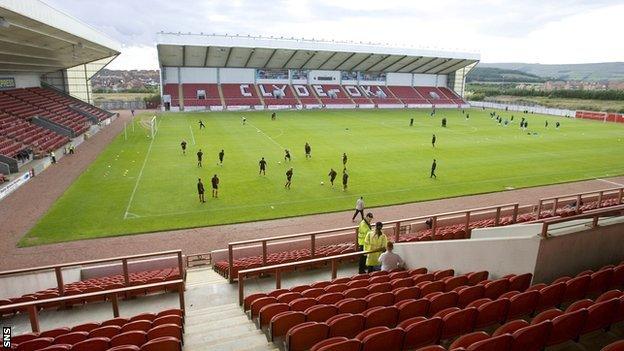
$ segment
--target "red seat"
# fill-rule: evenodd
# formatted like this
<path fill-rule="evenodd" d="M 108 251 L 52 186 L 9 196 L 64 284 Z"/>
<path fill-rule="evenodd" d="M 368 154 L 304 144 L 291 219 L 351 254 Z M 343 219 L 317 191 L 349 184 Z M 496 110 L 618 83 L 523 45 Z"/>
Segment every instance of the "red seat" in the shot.
<path fill-rule="evenodd" d="M 468 334 L 463 335 L 459 337 L 449 346 L 449 350 L 464 349 L 477 342 L 491 338 L 490 335 L 482 331 L 479 331 Z"/>
<path fill-rule="evenodd" d="M 273 317 L 278 314 L 282 312 L 289 311 L 289 305 L 285 303 L 275 303 L 264 306 L 260 309 L 259 314 L 259 322 L 261 327 L 268 325 Z"/>
<path fill-rule="evenodd" d="M 624 351 L 624 340 L 620 340 L 610 344 L 601 349 L 601 351 Z"/>
<path fill-rule="evenodd" d="M 26 341 L 23 342 L 19 344 L 18 345 L 16 350 L 19 351 L 35 351 L 50 346 L 54 341 L 54 339 L 50 337 L 45 337 L 47 338 L 36 338 Z"/>
<path fill-rule="evenodd" d="M 538 303 L 540 297 L 540 293 L 536 291 L 525 291 L 527 292 L 520 293 L 513 296 L 509 299 L 510 302 L 507 315 L 507 320 L 511 320 L 519 317 L 527 315 L 532 314 L 536 307 Z"/>
<path fill-rule="evenodd" d="M 112 338 L 112 337 L 121 333 L 121 327 L 116 325 L 107 325 L 109 326 L 105 326 L 91 330 L 89 333 L 89 338 L 102 337 Z"/>
<path fill-rule="evenodd" d="M 118 332 L 123 333 L 128 331 L 139 330 L 147 332 L 152 326 L 152 322 L 147 320 L 137 320 L 135 321 L 129 322 L 121 327 L 120 331 Z"/>
<path fill-rule="evenodd" d="M 331 317 L 327 322 L 330 329 L 329 334 L 330 337 L 341 336 L 349 338 L 353 338 L 362 331 L 363 331 L 365 326 L 366 320 L 364 316 L 360 314 L 344 314 L 346 315 Z"/>
<path fill-rule="evenodd" d="M 110 339 L 110 345 L 114 347 L 115 346 L 128 345 L 142 346 L 147 340 L 147 334 L 145 331 L 136 330 L 130 331 L 117 335 Z"/>
<path fill-rule="evenodd" d="M 386 283 L 381 283 L 371 284 L 368 288 L 368 292 L 369 294 L 383 292 L 389 292 L 393 290 L 392 285 L 388 282 L 384 282 Z"/>
<path fill-rule="evenodd" d="M 555 345 L 570 340 L 577 340 L 586 321 L 588 313 L 584 308 L 573 312 L 563 314 L 551 320 L 553 326 L 546 346 Z"/>
<path fill-rule="evenodd" d="M 351 288 L 353 289 L 348 289 L 343 291 L 345 298 L 362 298 L 366 297 L 369 293 L 369 290 L 366 288 Z"/>
<path fill-rule="evenodd" d="M 489 273 L 488 271 L 478 271 L 480 272 L 475 272 L 468 274 L 468 280 L 467 284 L 470 285 L 475 285 L 482 281 L 484 281 L 488 279 Z"/>
<path fill-rule="evenodd" d="M 316 300 L 312 298 L 300 298 L 292 301 L 288 304 L 291 311 L 304 311 L 308 308 L 317 304 Z"/>
<path fill-rule="evenodd" d="M 337 293 L 326 293 L 316 298 L 317 302 L 320 304 L 334 304 L 344 299 L 345 298 L 343 294 L 341 293 L 335 292 Z"/>
<path fill-rule="evenodd" d="M 478 313 L 476 308 L 472 307 L 450 313 L 443 317 L 443 326 L 441 336 L 440 338 L 444 340 L 470 332 L 474 329 L 476 318 Z"/>
<path fill-rule="evenodd" d="M 423 321 L 414 323 L 408 326 L 405 330 L 404 349 L 412 349 L 438 343 L 442 329 L 443 323 L 442 318 L 436 317 L 431 318 Z"/>
<path fill-rule="evenodd" d="M 56 338 L 56 337 L 61 335 L 66 334 L 70 331 L 70 329 L 66 327 L 61 327 L 63 328 L 58 328 L 42 332 L 39 335 L 39 337 L 49 337 Z"/>
<path fill-rule="evenodd" d="M 485 284 L 484 297 L 492 299 L 496 299 L 505 292 L 509 291 L 509 279 L 503 278 Z"/>
<path fill-rule="evenodd" d="M 477 318 L 475 324 L 475 328 L 479 328 L 501 323 L 506 319 L 507 313 L 509 306 L 509 299 L 500 299 L 484 303 L 478 307 L 478 313 Z"/>
<path fill-rule="evenodd" d="M 110 326 L 118 326 L 120 327 L 128 323 L 128 318 L 121 317 L 117 317 L 103 322 L 99 325 L 101 325 L 101 327 Z"/>
<path fill-rule="evenodd" d="M 618 298 L 622 297 L 623 293 L 619 290 L 615 289 L 603 293 L 594 301 L 597 302 L 602 302 L 610 300 L 614 298 Z"/>
<path fill-rule="evenodd" d="M 286 339 L 287 350 L 292 351 L 303 351 L 308 350 L 315 344 L 327 338 L 329 334 L 329 328 L 327 324 L 314 322 L 306 322 L 290 329 L 287 334 Z"/>
<path fill-rule="evenodd" d="M 591 279 L 589 285 L 587 293 L 591 295 L 597 295 L 601 294 L 607 290 L 613 274 L 613 269 L 605 269 L 594 273 L 590 277 Z"/>
<path fill-rule="evenodd" d="M 454 274 L 454 270 L 452 269 L 445 269 L 447 270 L 442 270 L 434 272 L 433 271 L 434 279 L 435 280 L 441 280 L 444 278 L 448 277 L 452 277 Z"/>
<path fill-rule="evenodd" d="M 147 339 L 152 340 L 163 337 L 171 337 L 175 338 L 183 343 L 183 338 L 182 331 L 181 327 L 174 324 L 166 324 L 150 329 L 147 333 Z"/>
<path fill-rule="evenodd" d="M 423 321 L 427 320 L 427 318 L 422 316 L 418 316 L 420 317 L 413 317 L 402 321 L 396 326 L 399 328 L 406 330 L 406 328 L 412 324 Z"/>
<path fill-rule="evenodd" d="M 395 279 L 390 282 L 393 290 L 399 288 L 404 288 L 413 287 L 413 281 L 411 277 L 407 277 L 403 278 L 399 278 Z"/>
<path fill-rule="evenodd" d="M 431 346 L 426 346 L 415 351 L 445 351 L 447 350 L 443 347 L 439 345 L 429 345 Z"/>
<path fill-rule="evenodd" d="M 306 316 L 304 312 L 298 311 L 287 311 L 279 314 L 273 317 L 270 322 L 269 333 L 272 341 L 275 338 L 285 336 L 288 330 L 294 326 L 306 322 Z"/>
<path fill-rule="evenodd" d="M 468 284 L 468 277 L 465 275 L 460 275 L 462 276 L 448 277 L 444 279 L 445 283 L 445 291 L 447 292 L 452 291 L 457 288 L 461 286 L 464 286 Z"/>
<path fill-rule="evenodd" d="M 251 317 L 252 319 L 257 317 L 259 312 L 261 308 L 265 306 L 273 303 L 277 303 L 279 301 L 274 297 L 261 297 L 256 299 L 251 303 L 250 307 L 251 313 Z"/>
<path fill-rule="evenodd" d="M 166 316 L 157 317 L 157 318 L 153 320 L 152 325 L 153 327 L 158 326 L 164 324 L 175 324 L 181 326 L 183 325 L 183 318 L 177 315 L 164 315 Z"/>
<path fill-rule="evenodd" d="M 364 317 L 366 318 L 365 329 L 367 329 L 378 326 L 395 327 L 398 321 L 399 310 L 394 306 L 389 306 L 387 307 L 376 307 L 368 310 L 363 313 Z"/>
<path fill-rule="evenodd" d="M 141 320 L 153 321 L 156 317 L 156 315 L 152 313 L 141 313 L 143 314 L 136 315 L 132 317 L 128 320 L 128 322 L 132 322 L 136 321 Z"/>
<path fill-rule="evenodd" d="M 522 274 L 514 276 L 508 279 L 510 284 L 509 283 L 508 291 L 518 291 L 522 292 L 526 291 L 529 287 L 533 277 L 531 273 L 524 273 L 526 274 Z"/>
<path fill-rule="evenodd" d="M 434 315 L 438 312 L 447 308 L 456 306 L 458 300 L 459 294 L 456 292 L 448 292 L 446 293 L 440 294 L 430 299 L 430 303 L 428 313 L 428 315 Z"/>
<path fill-rule="evenodd" d="M 496 329 L 492 336 L 496 336 L 506 334 L 512 334 L 516 331 L 522 328 L 526 327 L 530 325 L 527 321 L 520 319 L 517 320 L 509 321 Z"/>
<path fill-rule="evenodd" d="M 277 298 L 278 302 L 287 304 L 291 302 L 296 299 L 303 297 L 301 293 L 297 292 L 285 292 L 287 293 L 280 294 Z"/>
<path fill-rule="evenodd" d="M 428 282 L 420 283 L 419 286 L 421 291 L 420 295 L 422 296 L 426 296 L 431 293 L 436 292 L 443 292 L 445 288 L 445 286 L 444 282 L 440 281 L 434 281 L 432 282 Z"/>
<path fill-rule="evenodd" d="M 72 345 L 66 344 L 54 344 L 39 350 L 40 351 L 67 351 L 72 349 Z"/>
<path fill-rule="evenodd" d="M 161 337 L 156 339 L 151 340 L 146 343 L 141 347 L 140 351 L 182 351 L 180 340 L 173 337 Z"/>
<path fill-rule="evenodd" d="M 73 345 L 77 343 L 85 340 L 89 337 L 91 337 L 89 333 L 83 331 L 79 331 L 77 332 L 72 332 L 65 334 L 59 336 L 54 339 L 54 343 L 57 344 L 68 344 Z"/>
<path fill-rule="evenodd" d="M 367 308 L 369 308 L 379 306 L 389 306 L 393 304 L 394 302 L 394 294 L 390 292 L 384 292 L 382 293 L 375 293 L 368 295 L 365 299 L 367 302 Z"/>
<path fill-rule="evenodd" d="M 557 307 L 561 304 L 566 288 L 566 284 L 562 282 L 563 283 L 552 284 L 543 288 L 539 290 L 540 296 L 538 303 L 536 307 L 536 311 L 541 311 L 549 309 L 553 307 Z"/>
<path fill-rule="evenodd" d="M 71 329 L 72 333 L 74 331 L 84 331 L 89 332 L 92 330 L 96 329 L 101 325 L 98 323 L 84 323 L 86 324 L 82 324 L 72 327 Z"/>
<path fill-rule="evenodd" d="M 291 293 L 292 291 L 288 289 L 277 289 L 270 292 L 265 296 L 270 297 L 272 297 L 277 298 L 282 295 L 284 294 Z M 301 297 L 301 292 L 295 292 L 295 295 L 296 293 L 298 297 Z"/>
<path fill-rule="evenodd" d="M 312 288 L 302 292 L 301 294 L 303 297 L 314 298 L 324 294 L 325 292 L 326 291 L 320 288 Z"/>
<path fill-rule="evenodd" d="M 597 303 L 587 308 L 588 314 L 585 323 L 581 332 L 583 334 L 594 331 L 600 329 L 606 329 L 611 325 L 613 318 L 618 310 L 620 303 L 619 299 L 613 299 L 608 301 Z"/>
<path fill-rule="evenodd" d="M 91 338 L 77 343 L 72 346 L 71 351 L 106 351 L 109 347 L 109 338 L 101 337 Z"/>
<path fill-rule="evenodd" d="M 324 322 L 328 320 L 329 318 L 334 316 L 338 314 L 338 308 L 333 305 L 315 305 L 305 310 L 306 317 L 306 321 Z"/>
<path fill-rule="evenodd" d="M 360 351 L 361 343 L 357 340 L 350 340 L 345 337 L 333 337 L 322 341 L 314 345 L 309 351 Z"/>
<path fill-rule="evenodd" d="M 361 298 L 352 298 L 350 299 L 346 299 L 341 301 L 335 304 L 339 308 L 339 313 L 360 313 L 366 310 L 367 306 L 367 302 Z"/>
<path fill-rule="evenodd" d="M 405 333 L 402 329 L 396 328 L 369 335 L 362 340 L 362 351 L 400 351 L 403 349 L 403 345 Z"/>
<path fill-rule="evenodd" d="M 402 287 L 394 289 L 392 293 L 393 293 L 395 297 L 394 298 L 395 303 L 404 300 L 413 299 L 417 299 L 420 294 L 420 290 L 416 287 L 413 286 L 409 287 Z"/>
<path fill-rule="evenodd" d="M 514 341 L 511 351 L 539 351 L 543 350 L 547 342 L 553 326 L 549 320 L 541 323 L 522 328 L 516 331 L 512 334 Z"/>
<path fill-rule="evenodd" d="M 467 348 L 467 351 L 507 351 L 511 349 L 512 344 L 514 340 L 511 335 L 506 334 L 500 336 L 492 337 L 488 339 L 476 342 L 471 345 Z"/>
<path fill-rule="evenodd" d="M 119 346 L 115 346 L 108 349 L 107 351 L 140 351 L 140 347 L 133 345 L 121 345 Z"/>
<path fill-rule="evenodd" d="M 349 288 L 346 284 L 342 283 L 338 284 L 333 284 L 326 287 L 323 289 L 327 292 L 345 292 L 350 289 Z"/>
<path fill-rule="evenodd" d="M 400 322 L 413 317 L 423 316 L 427 315 L 429 308 L 430 300 L 422 298 L 424 299 L 413 300 L 415 299 L 405 300 L 401 301 L 395 304 L 399 311 L 399 322 Z"/>
<path fill-rule="evenodd" d="M 588 275 L 584 275 L 577 277 L 573 278 L 565 282 L 566 288 L 563 298 L 563 302 L 575 301 L 584 298 L 587 294 L 588 288 L 592 278 Z"/>
<path fill-rule="evenodd" d="M 458 298 L 457 305 L 462 308 L 466 307 L 470 303 L 479 299 L 482 298 L 485 292 L 485 287 L 481 285 L 476 285 L 474 286 L 465 287 L 458 291 Z"/>
<path fill-rule="evenodd" d="M 610 281 L 609 288 L 613 289 L 622 288 L 624 287 L 624 264 L 620 264 L 619 266 L 613 268 L 613 273 Z"/>

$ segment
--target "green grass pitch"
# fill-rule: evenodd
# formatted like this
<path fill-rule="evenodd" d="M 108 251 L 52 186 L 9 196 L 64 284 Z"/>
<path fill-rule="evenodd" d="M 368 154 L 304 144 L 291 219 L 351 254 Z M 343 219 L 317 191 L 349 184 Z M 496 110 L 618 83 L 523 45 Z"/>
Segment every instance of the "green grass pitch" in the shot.
<path fill-rule="evenodd" d="M 122 132 L 19 243 L 25 246 L 90 238 L 276 218 L 351 209 L 359 196 L 364 196 L 367 207 L 403 203 L 624 174 L 624 125 L 606 124 L 598 122 L 516 113 L 513 124 L 507 127 L 499 126 L 489 115 L 490 110 L 469 109 L 470 119 L 466 120 L 459 110 L 438 110 L 436 117 L 430 117 L 428 110 L 341 110 L 279 111 L 277 121 L 270 121 L 270 112 L 171 113 L 159 115 L 157 136 L 152 140 L 141 122 L 151 116 L 135 117 L 135 127 L 127 127 L 127 140 Z M 348 153 L 349 190 L 343 193 L 341 184 L 342 152 Z M 210 179 L 216 173 L 221 179 L 219 199 L 211 199 Z M 199 203 L 196 192 L 197 177 L 202 178 L 206 186 L 206 204 Z M 292 189 L 284 190 L 285 172 L 290 167 L 294 168 Z M 268 162 L 267 176 L 258 176 L 258 160 L 264 156 Z M 327 174 L 332 167 L 339 173 L 336 186 L 330 188 Z M 195 154 L 200 147 L 204 153 L 204 168 L 197 168 Z M 518 127 L 521 116 L 528 117 L 530 136 Z M 438 160 L 437 179 L 428 178 L 433 158 Z M 304 144 L 307 140 L 312 148 L 312 160 L 304 158 Z M 224 166 L 217 166 L 217 154 L 223 148 L 225 152 Z M 284 163 L 284 148 L 291 149 L 292 162 Z M 182 138 L 188 142 L 187 156 L 182 155 L 180 145 Z M 441 117 L 448 118 L 448 129 L 440 126 Z M 433 132 L 437 135 L 436 148 L 430 146 Z M 511 118 L 512 112 L 498 111 L 503 118 Z M 199 130 L 198 119 L 205 121 L 206 129 Z M 559 131 L 553 127 L 556 121 L 563 122 Z M 414 127 L 408 127 L 410 117 L 415 117 Z M 240 124 L 243 114 L 247 119 L 247 125 Z M 543 127 L 546 120 L 551 124 L 548 128 Z"/>

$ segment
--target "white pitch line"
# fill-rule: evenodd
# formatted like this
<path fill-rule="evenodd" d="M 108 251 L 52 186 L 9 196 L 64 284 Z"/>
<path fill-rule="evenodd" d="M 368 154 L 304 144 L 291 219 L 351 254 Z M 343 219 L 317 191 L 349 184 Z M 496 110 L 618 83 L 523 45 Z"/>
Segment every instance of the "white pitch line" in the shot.
<path fill-rule="evenodd" d="M 624 184 L 619 183 L 607 180 L 600 178 L 596 178 L 596 180 L 604 182 L 621 187 L 624 187 Z"/>
<path fill-rule="evenodd" d="M 282 149 L 287 149 L 284 147 L 276 141 L 271 137 L 264 132 L 264 131 L 252 124 L 253 123 L 248 122 L 247 124 L 248 124 L 255 128 L 266 137 L 276 145 Z"/>
<path fill-rule="evenodd" d="M 127 219 L 129 214 L 129 210 L 133 201 L 135 195 L 141 178 L 152 148 L 155 138 L 156 134 L 155 134 L 150 143 L 143 163 L 134 186 L 133 190 L 124 214 L 124 219 Z"/>
<path fill-rule="evenodd" d="M 191 134 L 193 145 L 196 145 L 196 143 L 193 131 L 191 126 L 189 123 L 189 127 Z"/>

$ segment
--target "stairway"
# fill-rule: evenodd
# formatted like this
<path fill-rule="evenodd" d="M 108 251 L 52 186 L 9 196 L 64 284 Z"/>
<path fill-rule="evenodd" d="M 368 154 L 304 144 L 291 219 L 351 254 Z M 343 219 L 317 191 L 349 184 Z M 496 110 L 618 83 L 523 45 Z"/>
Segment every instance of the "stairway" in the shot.
<path fill-rule="evenodd" d="M 235 286 L 229 284 L 226 280 L 211 269 L 194 269 L 188 271 L 186 288 L 187 302 L 187 309 L 185 318 L 184 351 L 201 351 L 205 350 L 216 351 L 279 351 L 276 345 L 268 341 L 265 335 L 246 315 L 234 299 L 236 295 L 231 298 L 224 298 L 231 292 L 235 292 Z"/>
<path fill-rule="evenodd" d="M 238 350 L 243 351 L 274 351 L 279 350 L 274 344 L 268 341 L 264 333 L 256 327 L 252 321 L 247 317 L 236 303 L 231 304 L 216 306 L 190 312 L 186 315 L 185 320 L 184 351 L 197 351 L 201 350 L 222 351 Z"/>

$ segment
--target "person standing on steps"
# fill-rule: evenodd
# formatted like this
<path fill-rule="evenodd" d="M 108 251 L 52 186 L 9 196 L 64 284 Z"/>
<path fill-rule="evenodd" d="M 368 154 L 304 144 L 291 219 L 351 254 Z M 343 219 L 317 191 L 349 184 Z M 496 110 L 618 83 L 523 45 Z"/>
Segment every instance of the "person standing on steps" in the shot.
<path fill-rule="evenodd" d="M 382 221 L 375 224 L 375 229 L 368 232 L 365 239 L 365 245 L 364 247 L 365 251 L 377 251 L 367 254 L 366 264 L 368 273 L 380 270 L 381 263 L 379 262 L 379 258 L 383 251 L 385 251 L 387 244 L 387 239 L 386 235 L 382 232 L 383 225 Z"/>
<path fill-rule="evenodd" d="M 364 202 L 363 197 L 359 197 L 361 198 L 357 199 L 355 207 L 355 212 L 352 218 L 352 222 L 353 222 L 359 213 L 363 221 L 364 217 L 364 212 L 363 214 L 364 206 Z"/>
<path fill-rule="evenodd" d="M 371 223 L 373 219 L 373 215 L 370 211 L 365 217 L 359 224 L 357 233 L 358 251 L 364 251 L 365 240 L 366 236 L 371 229 Z M 366 273 L 366 256 L 362 254 L 359 258 L 358 266 L 359 274 Z"/>
<path fill-rule="evenodd" d="M 200 203 L 205 203 L 204 192 L 204 186 L 201 180 L 201 178 L 198 178 L 197 189 Z"/>
<path fill-rule="evenodd" d="M 197 165 L 198 167 L 202 167 L 202 161 L 203 153 L 200 148 L 199 151 L 197 153 Z"/>

